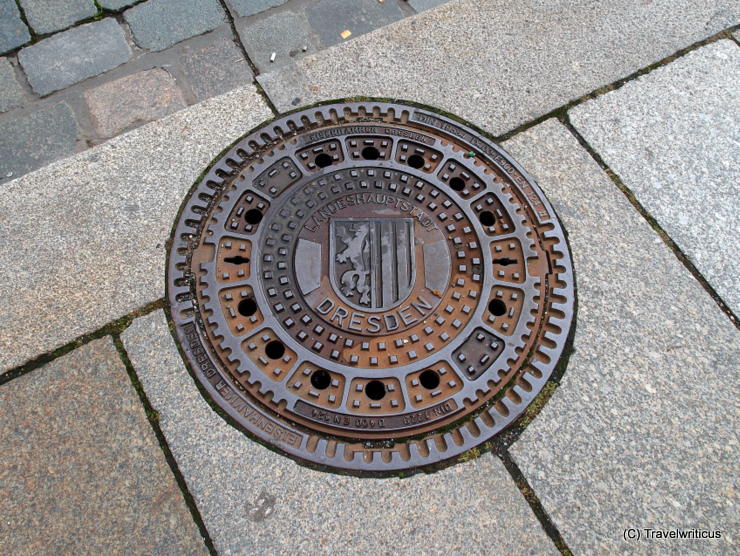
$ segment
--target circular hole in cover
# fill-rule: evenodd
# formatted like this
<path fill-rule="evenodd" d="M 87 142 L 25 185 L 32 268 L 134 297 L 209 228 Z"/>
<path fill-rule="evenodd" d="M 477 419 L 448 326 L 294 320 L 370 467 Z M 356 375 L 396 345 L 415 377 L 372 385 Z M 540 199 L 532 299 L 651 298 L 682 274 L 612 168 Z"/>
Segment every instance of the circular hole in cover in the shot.
<path fill-rule="evenodd" d="M 462 191 L 465 187 L 465 182 L 462 178 L 458 177 L 454 177 L 449 180 L 449 184 L 451 188 L 452 189 L 456 191 Z"/>
<path fill-rule="evenodd" d="M 263 216 L 262 212 L 258 209 L 251 209 L 246 212 L 244 217 L 246 222 L 249 224 L 254 225 L 258 224 L 262 220 Z"/>
<path fill-rule="evenodd" d="M 249 298 L 245 298 L 240 301 L 238 305 L 237 310 L 241 316 L 250 316 L 254 315 L 257 310 L 257 304 L 253 299 Z"/>
<path fill-rule="evenodd" d="M 333 163 L 333 159 L 329 154 L 325 153 L 321 153 L 316 156 L 315 160 L 315 164 L 319 167 L 323 168 L 328 166 Z"/>
<path fill-rule="evenodd" d="M 376 160 L 380 157 L 380 153 L 377 148 L 372 146 L 368 146 L 363 149 L 361 153 L 362 157 L 367 160 Z"/>
<path fill-rule="evenodd" d="M 488 306 L 489 310 L 493 315 L 498 316 L 504 315 L 506 312 L 506 306 L 504 302 L 498 299 L 493 299 L 495 300 L 491 300 Z"/>
<path fill-rule="evenodd" d="M 417 154 L 413 154 L 408 159 L 408 163 L 411 167 L 416 169 L 421 168 L 426 164 L 423 157 Z"/>
<path fill-rule="evenodd" d="M 265 352 L 268 357 L 272 359 L 280 359 L 284 355 L 285 351 L 285 347 L 281 341 L 273 340 L 268 343 L 265 348 Z"/>
<path fill-rule="evenodd" d="M 385 395 L 386 392 L 384 383 L 378 380 L 372 380 L 366 384 L 364 390 L 366 395 L 371 399 L 376 401 L 382 399 Z"/>
<path fill-rule="evenodd" d="M 440 379 L 439 374 L 435 371 L 430 369 L 422 372 L 419 378 L 422 386 L 428 390 L 432 390 L 438 387 L 440 383 Z"/>
<path fill-rule="evenodd" d="M 495 221 L 495 216 L 491 211 L 482 211 L 479 215 L 479 219 L 482 225 L 490 227 L 494 225 Z"/>
<path fill-rule="evenodd" d="M 310 380 L 311 384 L 316 388 L 320 390 L 323 390 L 329 387 L 331 383 L 331 377 L 328 371 L 322 369 L 318 369 L 312 373 Z"/>

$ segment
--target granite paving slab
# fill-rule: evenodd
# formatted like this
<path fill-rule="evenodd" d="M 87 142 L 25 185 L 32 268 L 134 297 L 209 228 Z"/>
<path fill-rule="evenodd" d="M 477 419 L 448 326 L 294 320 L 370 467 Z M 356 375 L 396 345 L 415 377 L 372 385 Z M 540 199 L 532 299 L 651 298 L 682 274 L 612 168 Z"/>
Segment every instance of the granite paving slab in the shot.
<path fill-rule="evenodd" d="M 181 41 L 214 29 L 224 23 L 225 15 L 218 0 L 149 0 L 131 8 L 124 13 L 124 17 L 132 31 L 136 44 L 143 48 L 156 51 L 163 50 Z"/>
<path fill-rule="evenodd" d="M 142 406 L 109 336 L 88 344 L 32 372 L 0 386 L 0 502 L 0 553 L 8 555 L 33 554 L 207 554 L 207 550 L 151 428 Z"/>
<path fill-rule="evenodd" d="M 41 106 L 30 112 L 23 112 L 19 114 L 9 114 L 9 118 L 0 122 L 0 177 L 5 178 L 23 174 L 56 160 L 74 153 L 78 136 L 78 127 L 73 111 L 65 101 L 54 104 Z M 1 185 L 0 190 L 1 195 L 6 185 Z M 0 228 L 4 218 L 0 217 Z"/>
<path fill-rule="evenodd" d="M 185 107 L 186 105 L 183 95 L 172 76 L 162 68 L 154 68 L 133 74 L 111 81 L 87 91 L 83 95 L 89 110 L 94 128 L 100 137 L 110 137 L 120 133 L 130 126 L 155 120 Z"/>
<path fill-rule="evenodd" d="M 5 112 L 22 104 L 25 98 L 24 90 L 18 80 L 16 76 L 15 70 L 7 58 L 0 58 L 0 112 Z"/>
<path fill-rule="evenodd" d="M 217 550 L 222 554 L 285 554 L 289 553 L 368 554 L 471 553 L 556 554 L 555 548 L 500 461 L 490 454 L 431 475 L 423 474 L 404 479 L 364 479 L 309 470 L 247 438 L 217 415 L 205 401 L 185 368 L 175 346 L 163 313 L 159 311 L 138 319 L 123 334 L 124 344 L 153 408 L 158 411 L 163 432 L 194 497 Z"/>
<path fill-rule="evenodd" d="M 735 314 L 740 314 L 740 184 L 737 177 L 740 164 L 740 87 L 737 78 L 740 73 L 740 47 L 730 40 L 722 40 L 697 50 L 614 91 L 577 107 L 570 114 L 573 124 L 694 264 Z"/>
<path fill-rule="evenodd" d="M 329 46 L 343 42 L 347 38 L 353 38 L 403 18 L 403 14 L 397 2 L 379 2 L 375 0 L 356 0 L 349 2 L 342 0 L 315 0 L 307 5 L 306 11 L 310 25 L 318 34 L 323 45 Z M 348 30 L 352 35 L 341 36 Z"/>
<path fill-rule="evenodd" d="M 97 0 L 97 2 L 102 8 L 110 10 L 117 10 L 136 4 L 140 0 Z"/>
<path fill-rule="evenodd" d="M 501 134 L 633 72 L 738 22 L 739 0 L 655 0 L 648 2 L 626 0 L 573 2 L 569 0 L 514 2 L 506 0 L 456 0 L 302 59 L 292 66 L 258 76 L 258 80 L 280 111 L 322 100 L 355 96 L 374 96 L 407 99 L 433 105 L 472 121 L 495 134 Z"/>
<path fill-rule="evenodd" d="M 14 367 L 44 352 L 49 351 L 163 296 L 165 247 L 176 213 L 186 192 L 206 166 L 223 148 L 272 115 L 252 85 L 209 100 L 115 138 L 106 143 L 5 184 L 0 190 L 0 237 L 11 238 L 12 247 L 0 250 L 0 342 L 0 373 Z"/>
<path fill-rule="evenodd" d="M 196 47 L 186 46 L 182 60 L 184 72 L 188 83 L 197 101 L 228 92 L 233 89 L 253 82 L 253 74 L 249 65 L 229 33 L 229 36 L 220 36 L 216 38 L 206 46 Z"/>
<path fill-rule="evenodd" d="M 239 17 L 251 16 L 271 8 L 279 6 L 286 3 L 289 0 L 225 0 L 228 6 L 232 12 Z"/>
<path fill-rule="evenodd" d="M 267 71 L 273 67 L 289 64 L 294 60 L 316 50 L 316 41 L 313 36 L 312 30 L 306 19 L 305 13 L 301 11 L 283 11 L 258 20 L 243 19 L 236 22 L 236 28 L 242 42 L 250 58 L 260 71 Z"/>
<path fill-rule="evenodd" d="M 577 328 L 570 363 L 554 396 L 511 449 L 514 457 L 570 548 L 577 554 L 733 554 L 738 522 L 738 386 L 736 375 L 740 362 L 740 336 L 731 322 L 566 128 L 551 119 L 506 142 L 504 146 L 535 178 L 551 200 L 567 231 L 573 254 L 578 296 Z M 678 540 L 646 539 L 642 528 L 722 531 L 722 539 Z M 626 541 L 623 535 L 626 528 L 638 528 L 643 534 L 641 541 Z"/>
<path fill-rule="evenodd" d="M 118 23 L 111 17 L 102 20 L 82 25 L 54 35 L 21 50 L 18 55 L 19 61 L 34 91 L 40 95 L 45 95 L 119 66 L 131 58 L 132 52 Z"/>
<path fill-rule="evenodd" d="M 0 0 L 0 53 L 4 53 L 14 49 L 28 42 L 31 38 L 29 30 L 21 18 L 19 8 L 14 0 Z"/>
<path fill-rule="evenodd" d="M 408 0 L 409 5 L 413 8 L 418 12 L 424 11 L 438 6 L 450 0 Z"/>
<path fill-rule="evenodd" d="M 98 10 L 93 0 L 20 0 L 20 4 L 24 11 L 28 23 L 37 34 L 46 34 L 69 27 L 79 21 L 95 16 Z"/>

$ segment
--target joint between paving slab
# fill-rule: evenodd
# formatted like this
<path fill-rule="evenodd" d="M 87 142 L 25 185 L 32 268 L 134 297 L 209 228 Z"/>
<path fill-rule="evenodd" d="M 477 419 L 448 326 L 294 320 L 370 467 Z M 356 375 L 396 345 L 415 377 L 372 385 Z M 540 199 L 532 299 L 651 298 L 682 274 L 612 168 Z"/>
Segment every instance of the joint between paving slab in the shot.
<path fill-rule="evenodd" d="M 164 307 L 166 299 L 162 298 L 135 310 L 120 318 L 106 324 L 94 331 L 80 336 L 68 343 L 51 351 L 39 355 L 19 366 L 0 374 L 0 386 L 14 379 L 29 373 L 74 350 L 92 341 L 108 335 L 119 334 L 127 328 L 135 318 L 141 317 Z"/>
<path fill-rule="evenodd" d="M 280 113 L 266 92 L 256 78 L 260 74 L 259 70 L 250 57 L 237 31 L 234 18 L 224 0 L 219 0 L 219 3 L 224 11 L 235 43 L 238 47 L 248 64 L 253 74 L 253 83 L 258 93 L 276 117 L 281 115 Z"/>
<path fill-rule="evenodd" d="M 722 39 L 730 39 L 736 42 L 733 36 L 734 32 L 740 29 L 740 24 L 725 29 L 709 37 L 693 43 L 658 61 L 644 67 L 626 76 L 606 85 L 602 86 L 540 116 L 524 123 L 509 131 L 499 136 L 493 137 L 496 142 L 501 143 L 551 118 L 561 119 L 566 116 L 568 111 L 587 101 L 595 99 L 605 94 L 619 89 L 626 84 L 661 67 L 665 66 L 693 51 Z"/>
<path fill-rule="evenodd" d="M 114 332 L 112 336 L 113 342 L 120 358 L 125 367 L 132 384 L 143 406 L 150 425 L 156 437 L 160 447 L 180 489 L 193 519 L 197 526 L 206 547 L 211 555 L 217 555 L 213 541 L 206 527 L 199 510 L 168 444 L 159 424 L 159 414 L 152 406 L 137 375 L 123 344 L 119 332 Z"/>
<path fill-rule="evenodd" d="M 572 556 L 573 554 L 554 523 L 543 507 L 539 499 L 520 469 L 507 450 L 498 453 L 498 456 L 509 473 L 517 487 L 527 502 L 543 528 L 545 532 L 555 545 L 561 554 L 565 556 Z"/>
<path fill-rule="evenodd" d="M 594 149 L 572 123 L 566 112 L 558 117 L 561 122 L 574 136 L 580 144 L 609 177 L 616 186 L 625 196 L 650 226 L 659 236 L 665 244 L 675 255 L 727 316 L 734 325 L 740 330 L 740 322 L 735 314 L 677 244 L 673 240 L 652 215 L 640 202 L 632 191 L 606 163 L 599 153 Z"/>

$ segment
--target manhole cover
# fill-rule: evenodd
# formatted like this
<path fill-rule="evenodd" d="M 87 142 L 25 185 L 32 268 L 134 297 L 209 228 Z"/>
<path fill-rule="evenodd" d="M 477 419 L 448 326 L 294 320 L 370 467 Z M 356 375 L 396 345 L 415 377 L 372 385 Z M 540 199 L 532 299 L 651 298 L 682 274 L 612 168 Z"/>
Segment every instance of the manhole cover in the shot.
<path fill-rule="evenodd" d="M 574 289 L 570 256 L 559 221 L 541 191 L 506 153 L 473 129 L 430 111 L 403 104 L 364 102 L 318 106 L 272 121 L 247 136 L 217 160 L 186 198 L 174 231 L 168 265 L 168 296 L 177 335 L 188 363 L 213 400 L 249 432 L 290 455 L 327 467 L 378 472 L 423 466 L 451 458 L 490 439 L 519 416 L 545 384 L 562 354 L 573 316 Z"/>

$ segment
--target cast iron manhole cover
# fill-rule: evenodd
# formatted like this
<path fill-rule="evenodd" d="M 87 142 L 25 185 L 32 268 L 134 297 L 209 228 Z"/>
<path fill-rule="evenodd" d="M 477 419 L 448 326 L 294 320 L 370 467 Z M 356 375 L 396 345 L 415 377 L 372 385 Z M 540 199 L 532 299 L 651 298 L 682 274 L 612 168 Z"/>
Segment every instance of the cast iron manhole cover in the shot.
<path fill-rule="evenodd" d="M 291 456 L 327 467 L 379 472 L 424 466 L 450 458 L 483 443 L 516 419 L 544 386 L 561 356 L 573 319 L 574 293 L 571 260 L 560 223 L 540 189 L 504 151 L 470 127 L 416 106 L 378 102 L 321 105 L 266 123 L 222 155 L 188 194 L 175 227 L 168 262 L 168 295 L 172 316 L 185 358 L 213 400 L 247 431 Z"/>

